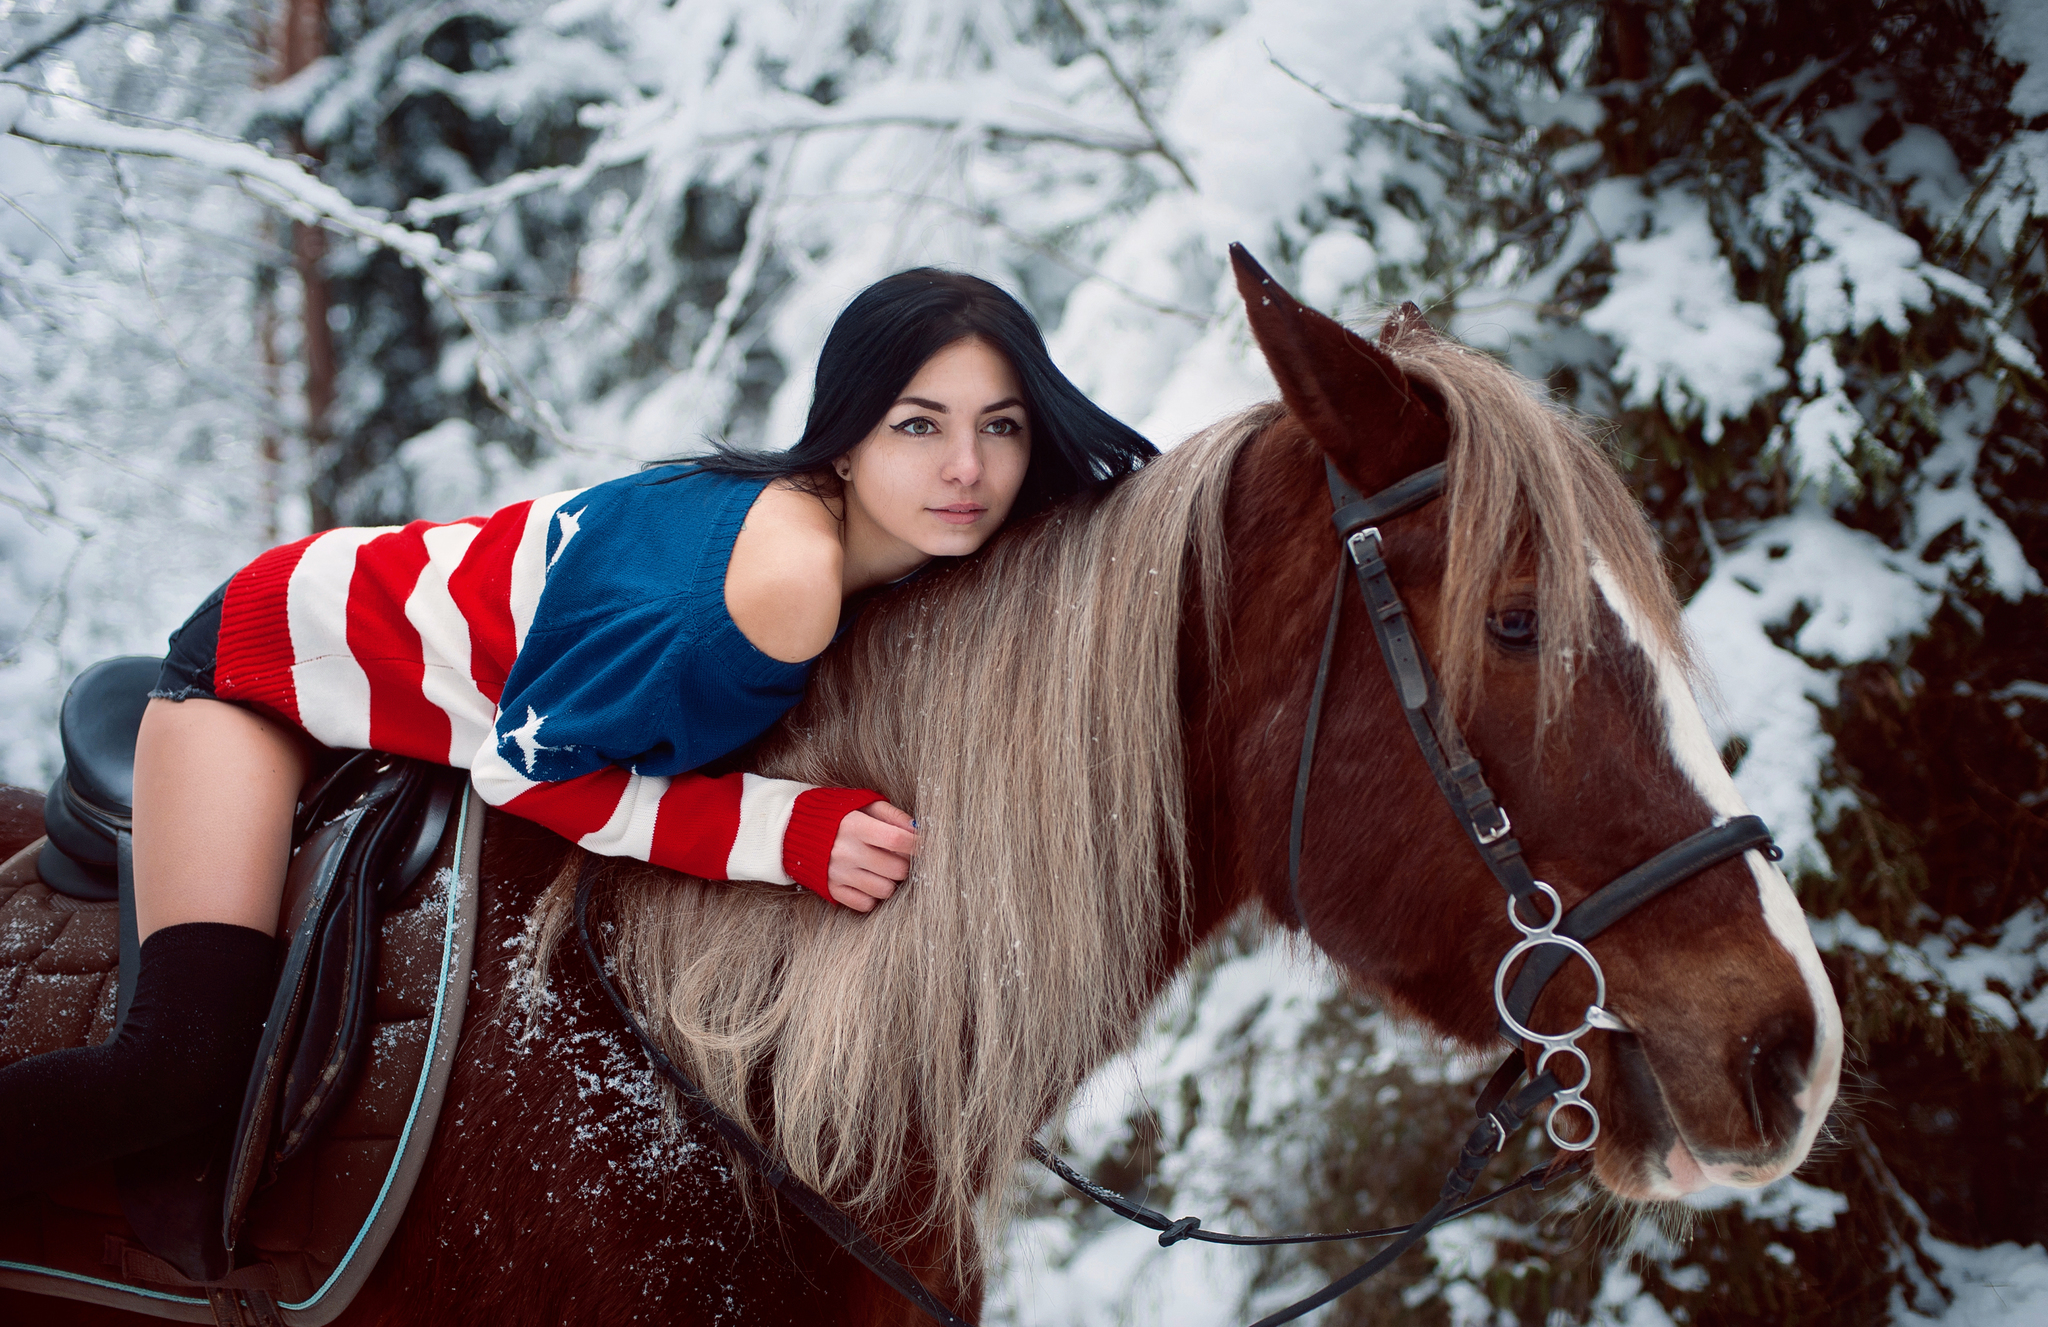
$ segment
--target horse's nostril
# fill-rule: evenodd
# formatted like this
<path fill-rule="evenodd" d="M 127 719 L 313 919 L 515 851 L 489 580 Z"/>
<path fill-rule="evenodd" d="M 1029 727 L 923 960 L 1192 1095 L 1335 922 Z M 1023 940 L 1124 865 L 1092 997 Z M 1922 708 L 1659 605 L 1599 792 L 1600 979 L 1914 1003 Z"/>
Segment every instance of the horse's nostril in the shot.
<path fill-rule="evenodd" d="M 1761 1140 L 1772 1143 L 1781 1142 L 1799 1130 L 1803 1113 L 1795 1102 L 1807 1081 L 1812 1042 L 1812 1027 L 1799 1022 L 1775 1029 L 1749 1041 L 1745 1076 L 1751 1120 Z"/>

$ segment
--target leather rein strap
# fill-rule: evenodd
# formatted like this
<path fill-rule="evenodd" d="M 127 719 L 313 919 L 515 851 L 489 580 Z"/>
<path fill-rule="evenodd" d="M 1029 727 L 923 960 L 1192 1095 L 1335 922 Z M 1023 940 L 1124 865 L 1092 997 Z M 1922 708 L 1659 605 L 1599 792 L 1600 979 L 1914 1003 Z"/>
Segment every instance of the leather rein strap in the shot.
<path fill-rule="evenodd" d="M 587 922 L 587 909 L 594 882 L 595 856 L 585 855 L 574 901 L 574 918 L 584 954 L 598 980 L 625 1023 L 653 1063 L 676 1090 L 685 1114 L 694 1122 L 712 1129 L 774 1190 L 853 1257 L 932 1320 L 948 1327 L 971 1327 L 949 1310 L 911 1271 L 867 1235 L 848 1214 L 797 1177 L 678 1068 L 648 1033 L 629 1007 L 598 952 Z"/>

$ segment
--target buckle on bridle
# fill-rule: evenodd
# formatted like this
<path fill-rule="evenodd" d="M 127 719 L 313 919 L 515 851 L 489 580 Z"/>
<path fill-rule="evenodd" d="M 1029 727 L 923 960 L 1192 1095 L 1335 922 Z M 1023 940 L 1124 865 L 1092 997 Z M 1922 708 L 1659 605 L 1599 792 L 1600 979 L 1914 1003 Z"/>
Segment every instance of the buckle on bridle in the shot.
<path fill-rule="evenodd" d="M 1345 546 L 1348 555 L 1355 566 L 1363 566 L 1367 558 L 1364 542 L 1370 539 L 1373 545 L 1373 555 L 1377 556 L 1379 547 L 1383 542 L 1378 527 L 1368 526 L 1351 533 L 1345 540 Z"/>
<path fill-rule="evenodd" d="M 1474 826 L 1474 832 L 1479 844 L 1489 846 L 1508 836 L 1512 830 L 1512 825 L 1506 809 L 1496 804 L 1493 809 L 1498 819 L 1495 825 L 1487 827 Z"/>

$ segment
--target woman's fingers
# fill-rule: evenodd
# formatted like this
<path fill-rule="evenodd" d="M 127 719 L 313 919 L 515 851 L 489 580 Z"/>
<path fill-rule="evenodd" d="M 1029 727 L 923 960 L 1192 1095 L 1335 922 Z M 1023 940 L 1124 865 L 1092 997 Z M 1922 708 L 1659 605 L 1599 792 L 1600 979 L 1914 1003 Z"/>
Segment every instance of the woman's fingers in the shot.
<path fill-rule="evenodd" d="M 843 816 L 831 854 L 827 881 L 828 893 L 836 902 L 864 913 L 892 895 L 897 883 L 907 878 L 918 841 L 909 815 L 885 802 L 876 802 Z"/>
<path fill-rule="evenodd" d="M 864 841 L 876 847 L 905 856 L 914 855 L 917 845 L 917 836 L 912 818 L 904 811 L 886 802 L 875 802 L 851 814 L 861 818 L 854 827 L 857 835 Z"/>
<path fill-rule="evenodd" d="M 908 813 L 885 801 L 878 801 L 860 809 L 865 814 L 904 829 L 915 830 L 915 821 Z"/>
<path fill-rule="evenodd" d="M 911 863 L 907 857 L 859 843 L 850 844 L 842 858 L 835 853 L 835 861 L 843 861 L 847 866 L 872 873 L 876 876 L 897 882 L 907 879 Z"/>
<path fill-rule="evenodd" d="M 828 883 L 829 892 L 836 902 L 860 912 L 867 912 L 892 895 L 895 888 L 895 882 L 869 872 L 851 870 L 843 874 L 835 870 Z"/>

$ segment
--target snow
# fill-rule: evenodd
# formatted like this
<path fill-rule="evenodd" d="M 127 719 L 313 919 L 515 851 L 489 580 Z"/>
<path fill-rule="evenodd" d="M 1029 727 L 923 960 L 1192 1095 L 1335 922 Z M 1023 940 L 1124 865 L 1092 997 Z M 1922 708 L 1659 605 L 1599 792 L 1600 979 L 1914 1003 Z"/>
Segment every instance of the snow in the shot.
<path fill-rule="evenodd" d="M 1379 258 L 1372 244 L 1354 231 L 1339 229 L 1324 232 L 1312 239 L 1304 250 L 1299 261 L 1299 276 L 1295 293 L 1305 305 L 1335 314 L 1341 312 L 1345 299 L 1367 296 Z"/>
<path fill-rule="evenodd" d="M 2048 1251 L 2041 1246 L 2002 1243 L 1975 1250 L 1924 1235 L 1920 1245 L 1940 1265 L 1943 1294 L 1938 1300 L 1927 1294 L 1910 1301 L 1903 1291 L 1895 1292 L 1891 1306 L 1892 1320 L 1899 1324 L 1927 1323 L 1953 1327 L 2033 1327 L 2048 1317 Z"/>
<path fill-rule="evenodd" d="M 1675 189 L 1658 195 L 1642 208 L 1648 233 L 1612 241 L 1615 273 L 1607 296 L 1582 316 L 1584 326 L 1608 336 L 1619 348 L 1614 377 L 1630 386 L 1625 401 L 1632 406 L 1659 404 L 1676 419 L 1699 419 L 1707 442 L 1719 439 L 1726 419 L 1745 415 L 1761 397 L 1785 384 L 1786 375 L 1779 363 L 1783 350 L 1773 317 L 1766 307 L 1737 298 L 1732 271 L 1712 230 L 1703 200 Z"/>
<path fill-rule="evenodd" d="M 1993 38 L 2004 58 L 2024 67 L 2010 94 L 2007 105 L 2014 114 L 2024 120 L 2048 113 L 2048 11 L 2035 0 L 1988 0 L 1987 9 L 1994 15 Z"/>
<path fill-rule="evenodd" d="M 1737 1190 L 1715 1186 L 1689 1196 L 1684 1201 L 1687 1207 L 1700 1211 L 1717 1211 L 1739 1207 L 1749 1219 L 1785 1226 L 1806 1234 L 1832 1227 L 1849 1209 L 1848 1199 L 1840 1193 L 1815 1186 L 1792 1175 L 1757 1190 Z"/>
<path fill-rule="evenodd" d="M 1847 462 L 1853 455 L 1856 442 L 1866 423 L 1844 392 L 1836 388 L 1815 399 L 1788 404 L 1789 448 L 1798 473 L 1822 482 L 1824 486 L 1838 486 L 1853 491 L 1861 486 Z"/>
<path fill-rule="evenodd" d="M 1404 298 L 1531 374 L 1576 382 L 1581 409 L 1662 411 L 1713 444 L 1756 419 L 1792 472 L 1790 508 L 1747 522 L 1716 514 L 1718 548 L 1686 619 L 1720 685 L 1715 739 L 1745 739 L 1736 784 L 1799 869 L 1828 871 L 1817 832 L 1851 794 L 1823 787 L 1831 750 L 1820 720 L 1844 665 L 1894 658 L 1954 587 L 1976 576 L 2009 599 L 2042 592 L 2040 576 L 1975 485 L 1983 441 L 2013 385 L 2039 382 L 2042 356 L 1995 271 L 2048 205 L 2048 131 L 2021 131 L 1968 172 L 1936 127 L 1908 122 L 1874 155 L 1858 146 L 1890 94 L 1864 82 L 1809 129 L 1896 207 L 1870 207 L 1787 149 L 1762 148 L 1763 189 L 1711 214 L 1696 176 L 1559 184 L 1549 248 L 1502 234 L 1445 163 L 1520 159 L 1444 155 L 1515 120 L 1558 181 L 1603 170 L 1601 98 L 1473 61 L 1504 9 L 1464 0 L 1337 6 L 1312 0 L 1075 3 L 1081 37 L 1034 4 L 853 0 L 493 0 L 477 8 L 506 27 L 489 66 L 459 73 L 420 54 L 445 7 L 412 6 L 285 84 L 257 91 L 246 46 L 206 44 L 165 5 L 36 63 L 47 96 L 0 85 L 0 460 L 0 700 L 17 719 L 0 738 L 0 778 L 42 785 L 55 773 L 54 708 L 68 679 L 95 657 L 150 650 L 229 569 L 308 526 L 295 281 L 279 262 L 283 215 L 323 224 L 341 271 L 385 245 L 428 273 L 439 361 L 360 374 L 347 408 L 412 375 L 448 401 L 448 417 L 407 423 L 390 460 L 354 480 L 350 498 L 440 520 L 595 481 L 715 436 L 774 446 L 801 430 L 816 347 L 846 299 L 882 273 L 923 261 L 978 271 L 1022 293 L 1081 389 L 1164 445 L 1275 391 L 1230 283 L 1223 246 L 1240 240 L 1313 306 L 1353 319 Z M 1327 1146 L 1310 1031 L 1346 998 L 1331 971 L 1277 941 L 1243 943 L 1189 975 L 1133 1052 L 1086 1084 L 1057 1126 L 1077 1160 L 1119 1148 L 1137 1109 L 1158 1113 L 1173 1207 L 1240 1230 L 1269 1227 Z M 1051 1207 L 1053 1188 L 1029 1179 L 1042 1203 L 1008 1235 L 989 1319 L 1006 1323 L 1235 1322 L 1315 1288 L 1301 1264 L 1183 1243 Z M 1963 1000 L 1986 1024 L 2048 1036 L 2047 913 L 2031 905 L 1996 925 L 1885 937 L 1845 912 L 1813 924 L 1818 942 L 1881 962 L 1933 1001 Z M 539 155 L 498 176 L 445 149 L 410 162 L 444 192 L 408 200 L 381 168 L 342 178 L 246 140 L 249 125 L 297 122 L 331 164 L 379 127 L 385 101 L 425 93 L 508 129 L 553 122 L 594 136 L 580 158 Z M 1894 1305 L 1899 1320 L 2017 1322 L 2048 1312 L 2048 1254 L 2007 1244 L 1973 1251 L 1922 1239 L 1950 1292 Z M 1491 1215 L 1431 1236 L 1426 1290 L 1458 1324 L 1495 1321 L 1487 1279 L 1521 1274 L 1501 1246 L 1547 1238 Z M 1899 450 L 1898 409 L 1867 348 L 1954 316 L 1959 357 L 1914 391 L 1933 449 Z M 1354 1071 L 1462 1086 L 1474 1068 L 1425 1037 L 1366 1015 Z M 2022 120 L 2048 112 L 2048 5 L 1991 0 L 2001 51 L 2022 66 L 2009 106 Z M 589 1130 L 618 1128 L 660 1095 L 631 1056 L 608 1045 L 578 1104 Z M 1842 1196 L 1790 1180 L 1757 1193 L 1697 1200 L 1795 1230 L 1827 1229 Z M 1671 1321 L 1626 1260 L 1603 1269 L 1593 1320 L 1655 1327 Z M 1898 483 L 1893 542 L 1848 527 L 1837 508 L 1876 474 Z M 1784 298 L 1736 280 L 1761 242 L 1793 255 Z M 1554 34 L 1584 78 L 1602 37 L 1591 21 Z M 1630 1250 L 1683 1291 L 1678 1245 L 1642 1238 Z M 1972 233 L 1987 220 L 1982 261 L 1908 235 Z M 274 375 L 250 310 L 274 312 Z M 211 23 L 247 7 L 192 0 Z M 657 1171 L 664 1137 L 649 1132 L 642 1161 Z M 145 94 L 107 93 L 136 69 Z"/>
<path fill-rule="evenodd" d="M 1959 998 L 1984 1019 L 2008 1030 L 2023 1030 L 2036 1039 L 2048 1037 L 2048 967 L 2044 967 L 2043 947 L 2048 943 L 2048 905 L 2035 902 L 2009 918 L 1988 936 L 1975 935 L 1957 926 L 1909 945 L 1887 939 L 1873 928 L 1843 913 L 1812 923 L 1816 942 L 1822 949 L 1848 949 L 1883 960 L 1885 967 L 1904 981 L 1922 985 L 1931 1004 L 1942 1005 Z"/>
<path fill-rule="evenodd" d="M 1932 295 L 1922 271 L 1920 245 L 1886 223 L 1854 207 L 1823 196 L 1806 194 L 1800 204 L 1810 214 L 1809 261 L 1793 272 L 1788 281 L 1787 304 L 1801 315 L 1806 336 L 1818 339 L 1844 332 L 1860 333 L 1876 322 L 1898 336 L 1907 332 L 1909 312 L 1928 309 Z"/>
<path fill-rule="evenodd" d="M 52 167 L 49 151 L 9 132 L 0 139 L 0 181 L 4 181 L 5 203 L 0 205 L 0 246 L 24 263 L 65 258 L 75 241 L 76 224 L 71 203 L 62 178 Z M 9 131 L 24 117 L 29 102 L 26 93 L 19 87 L 0 85 L 0 130 Z"/>
<path fill-rule="evenodd" d="M 247 182 L 288 215 L 299 221 L 329 223 L 391 248 L 425 268 L 458 267 L 488 273 L 490 262 L 483 254 L 450 255 L 433 235 L 391 223 L 378 209 L 359 207 L 292 161 L 272 156 L 248 144 L 211 137 L 187 130 L 128 126 L 77 117 L 51 117 L 24 111 L 14 116 L 10 134 L 44 145 L 108 153 L 173 158 Z"/>
<path fill-rule="evenodd" d="M 1791 514 L 1760 525 L 1741 548 L 1721 558 L 1686 608 L 1686 622 L 1720 687 L 1719 704 L 1706 707 L 1717 742 L 1740 735 L 1749 745 L 1734 780 L 1752 811 L 1766 819 L 1791 869 L 1827 870 L 1816 834 L 1814 794 L 1829 747 L 1815 705 L 1834 702 L 1834 674 L 1819 661 L 1840 665 L 1883 656 L 1894 641 L 1922 627 L 1939 601 L 1939 579 L 1931 570 L 1866 533 L 1846 528 L 1809 503 Z M 1770 629 L 1789 623 L 1797 611 L 1808 615 L 1783 649 L 1771 640 Z"/>

